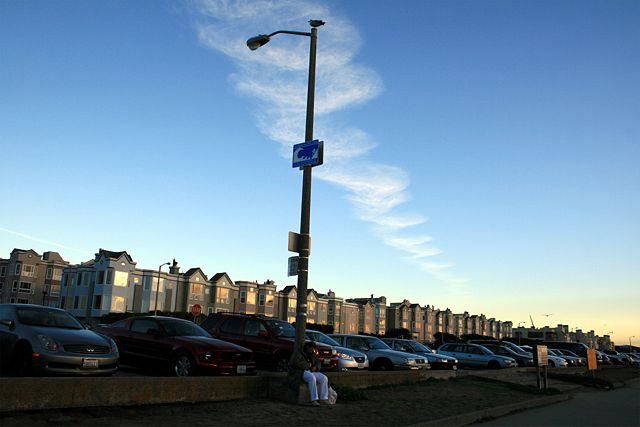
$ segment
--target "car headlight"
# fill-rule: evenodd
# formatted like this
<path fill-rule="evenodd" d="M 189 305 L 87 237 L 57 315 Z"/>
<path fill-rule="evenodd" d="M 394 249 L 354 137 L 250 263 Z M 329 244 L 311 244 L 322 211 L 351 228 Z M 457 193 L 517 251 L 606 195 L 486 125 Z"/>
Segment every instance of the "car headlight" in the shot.
<path fill-rule="evenodd" d="M 204 353 L 204 359 L 207 360 L 211 360 L 215 358 L 215 356 L 214 352 L 208 351 Z"/>
<path fill-rule="evenodd" d="M 416 360 L 414 359 L 406 358 L 405 361 L 405 363 L 413 365 L 416 364 Z"/>
<path fill-rule="evenodd" d="M 340 351 L 336 352 L 336 356 L 341 359 L 346 360 L 352 361 L 354 360 L 353 357 L 345 353 L 339 352 Z"/>
<path fill-rule="evenodd" d="M 116 353 L 118 352 L 118 348 L 116 343 L 113 339 L 109 338 L 111 352 Z"/>
<path fill-rule="evenodd" d="M 49 351 L 58 351 L 59 347 L 58 343 L 52 338 L 46 335 L 37 335 L 38 338 L 42 347 Z"/>

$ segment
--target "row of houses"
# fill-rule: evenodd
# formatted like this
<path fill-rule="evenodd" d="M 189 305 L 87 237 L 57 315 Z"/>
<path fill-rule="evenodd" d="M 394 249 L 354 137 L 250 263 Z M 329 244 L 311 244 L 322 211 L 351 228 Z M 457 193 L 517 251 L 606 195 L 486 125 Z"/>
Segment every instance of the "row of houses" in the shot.
<path fill-rule="evenodd" d="M 73 266 L 55 252 L 46 252 L 41 256 L 33 250 L 14 249 L 8 259 L 0 259 L 0 303 L 32 303 L 63 308 L 80 318 L 86 319 L 97 318 L 107 313 L 128 312 L 142 313 L 151 312 L 188 312 L 197 303 L 204 313 L 225 312 L 239 312 L 277 317 L 290 322 L 296 321 L 297 290 L 295 286 L 286 286 L 279 291 L 274 281 L 233 281 L 226 272 L 217 273 L 210 278 L 198 267 L 183 271 L 174 259 L 167 271 L 140 268 L 126 251 L 117 252 L 100 249 L 93 259 Z M 472 315 L 467 312 L 456 314 L 449 309 L 441 310 L 431 306 L 412 303 L 408 300 L 387 304 L 386 297 L 341 298 L 329 289 L 325 294 L 309 288 L 307 296 L 307 317 L 309 323 L 331 325 L 337 333 L 363 333 L 384 335 L 387 331 L 406 328 L 414 339 L 430 341 L 435 333 L 440 332 L 456 335 L 470 334 L 489 335 L 499 338 L 512 336 L 512 322 L 498 320 L 481 315 Z"/>

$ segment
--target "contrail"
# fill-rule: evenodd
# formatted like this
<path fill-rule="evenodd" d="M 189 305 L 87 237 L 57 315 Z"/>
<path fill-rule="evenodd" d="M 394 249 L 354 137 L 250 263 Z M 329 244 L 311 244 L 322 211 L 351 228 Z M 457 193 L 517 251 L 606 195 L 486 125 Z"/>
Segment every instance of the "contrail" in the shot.
<path fill-rule="evenodd" d="M 49 246 L 53 246 L 64 249 L 80 253 L 86 255 L 92 255 L 93 253 L 85 250 L 72 247 L 59 243 L 46 240 L 31 236 L 27 234 L 7 229 L 0 227 L 0 231 L 10 234 L 32 241 L 45 244 Z"/>

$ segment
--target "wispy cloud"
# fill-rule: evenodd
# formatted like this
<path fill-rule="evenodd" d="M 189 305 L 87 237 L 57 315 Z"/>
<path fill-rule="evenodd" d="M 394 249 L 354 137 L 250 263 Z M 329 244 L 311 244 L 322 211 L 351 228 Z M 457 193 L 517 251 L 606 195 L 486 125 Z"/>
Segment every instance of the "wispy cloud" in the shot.
<path fill-rule="evenodd" d="M 237 64 L 237 70 L 229 79 L 239 93 L 256 101 L 260 107 L 255 115 L 258 128 L 271 139 L 281 144 L 280 153 L 285 158 L 291 157 L 291 145 L 299 142 L 304 132 L 309 41 L 306 37 L 281 36 L 266 48 L 250 51 L 245 44 L 254 28 L 266 32 L 284 29 L 308 31 L 303 25 L 310 19 L 324 19 L 328 24 L 319 31 L 318 59 L 315 112 L 315 135 L 321 135 L 325 143 L 325 164 L 314 171 L 317 178 L 327 181 L 344 189 L 359 218 L 372 224 L 372 230 L 388 245 L 406 254 L 426 272 L 454 287 L 463 286 L 469 280 L 459 278 L 447 270 L 455 264 L 443 262 L 428 262 L 424 259 L 440 255 L 444 252 L 433 246 L 431 236 L 418 235 L 412 228 L 424 224 L 428 219 L 421 214 L 397 210 L 410 201 L 408 173 L 400 168 L 368 160 L 366 155 L 378 145 L 371 136 L 361 129 L 337 125 L 331 118 L 332 113 L 367 102 L 383 92 L 383 82 L 375 71 L 354 61 L 361 44 L 361 39 L 355 27 L 344 17 L 333 15 L 327 6 L 315 1 L 293 0 L 193 0 L 196 28 L 200 40 L 205 46 L 229 56 Z"/>
<path fill-rule="evenodd" d="M 92 255 L 93 253 L 89 251 L 72 247 L 59 243 L 47 240 L 42 239 L 23 233 L 15 231 L 0 227 L 0 232 L 7 233 L 28 240 L 35 242 L 42 243 L 48 246 L 52 246 L 76 252 L 80 253 L 84 255 Z"/>

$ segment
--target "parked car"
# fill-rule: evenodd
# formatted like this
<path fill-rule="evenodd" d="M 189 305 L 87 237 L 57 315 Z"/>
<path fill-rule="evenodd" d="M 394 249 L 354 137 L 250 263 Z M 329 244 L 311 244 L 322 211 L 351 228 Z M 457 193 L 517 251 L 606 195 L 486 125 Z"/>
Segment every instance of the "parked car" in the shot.
<path fill-rule="evenodd" d="M 568 362 L 564 359 L 560 357 L 555 356 L 551 353 L 547 352 L 547 357 L 548 367 L 553 368 L 564 368 L 568 367 Z M 521 346 L 520 348 L 533 355 L 533 348 L 530 346 Z"/>
<path fill-rule="evenodd" d="M 73 316 L 61 309 L 27 304 L 0 304 L 0 360 L 2 369 L 16 376 L 45 375 L 111 375 L 117 371 L 119 355 L 115 342 L 108 337 L 87 329 Z"/>
<path fill-rule="evenodd" d="M 572 356 L 565 354 L 558 349 L 548 349 L 548 354 L 559 357 L 563 359 L 567 362 L 568 366 L 574 367 L 581 366 L 581 362 L 580 358 L 576 356 Z"/>
<path fill-rule="evenodd" d="M 629 358 L 626 354 L 620 353 L 614 350 L 602 350 L 604 354 L 605 354 L 612 360 L 614 364 L 623 365 L 629 364 L 630 361 Z"/>
<path fill-rule="evenodd" d="M 438 353 L 457 358 L 461 366 L 496 369 L 502 368 L 517 367 L 517 362 L 512 358 L 495 354 L 485 347 L 477 344 L 465 343 L 445 343 L 437 349 Z"/>
<path fill-rule="evenodd" d="M 369 361 L 367 355 L 361 352 L 345 347 L 340 346 L 336 341 L 327 335 L 319 331 L 306 329 L 306 336 L 309 340 L 331 346 L 335 348 L 338 361 L 337 370 L 342 371 L 350 370 L 367 369 L 369 368 Z"/>
<path fill-rule="evenodd" d="M 200 325 L 214 337 L 237 344 L 250 349 L 254 352 L 255 360 L 259 368 L 268 369 L 283 372 L 287 372 L 289 361 L 294 350 L 295 338 L 295 329 L 290 323 L 276 318 L 259 315 L 232 313 L 221 313 L 210 314 Z M 323 370 L 336 370 L 338 362 L 336 349 L 328 345 L 317 343 L 318 357 L 321 361 Z"/>
<path fill-rule="evenodd" d="M 565 349 L 556 349 L 557 352 L 561 353 L 562 357 L 567 357 L 567 356 L 573 359 L 575 359 L 576 363 L 574 366 L 586 366 L 587 364 L 586 358 L 581 357 L 570 351 Z"/>
<path fill-rule="evenodd" d="M 544 341 L 539 344 L 545 345 L 549 348 L 556 349 L 565 349 L 570 351 L 581 357 L 587 358 L 587 351 L 589 348 L 586 344 L 582 343 L 575 342 L 553 341 Z"/>
<path fill-rule="evenodd" d="M 95 327 L 95 330 L 112 338 L 116 343 L 120 352 L 121 363 L 143 368 L 150 368 L 166 372 L 176 376 L 189 376 L 204 372 L 219 374 L 256 374 L 256 369 L 252 351 L 239 345 L 216 339 L 195 323 L 182 319 L 160 316 L 142 316 L 129 318 L 107 325 Z"/>
<path fill-rule="evenodd" d="M 510 357 L 516 361 L 519 367 L 527 367 L 534 366 L 534 361 L 532 355 L 525 352 L 517 352 L 510 348 L 506 346 L 495 344 L 484 344 L 483 346 L 491 351 L 496 354 L 508 357 Z"/>
<path fill-rule="evenodd" d="M 394 350 L 415 354 L 424 357 L 430 365 L 432 369 L 446 369 L 457 370 L 458 365 L 458 361 L 456 358 L 435 353 L 427 346 L 418 342 L 413 340 L 393 338 L 382 338 L 382 341 Z"/>
<path fill-rule="evenodd" d="M 328 334 L 342 346 L 363 352 L 368 356 L 370 365 L 369 370 L 408 370 L 429 369 L 429 365 L 425 358 L 417 355 L 393 350 L 379 338 L 371 336 L 350 334 Z"/>

